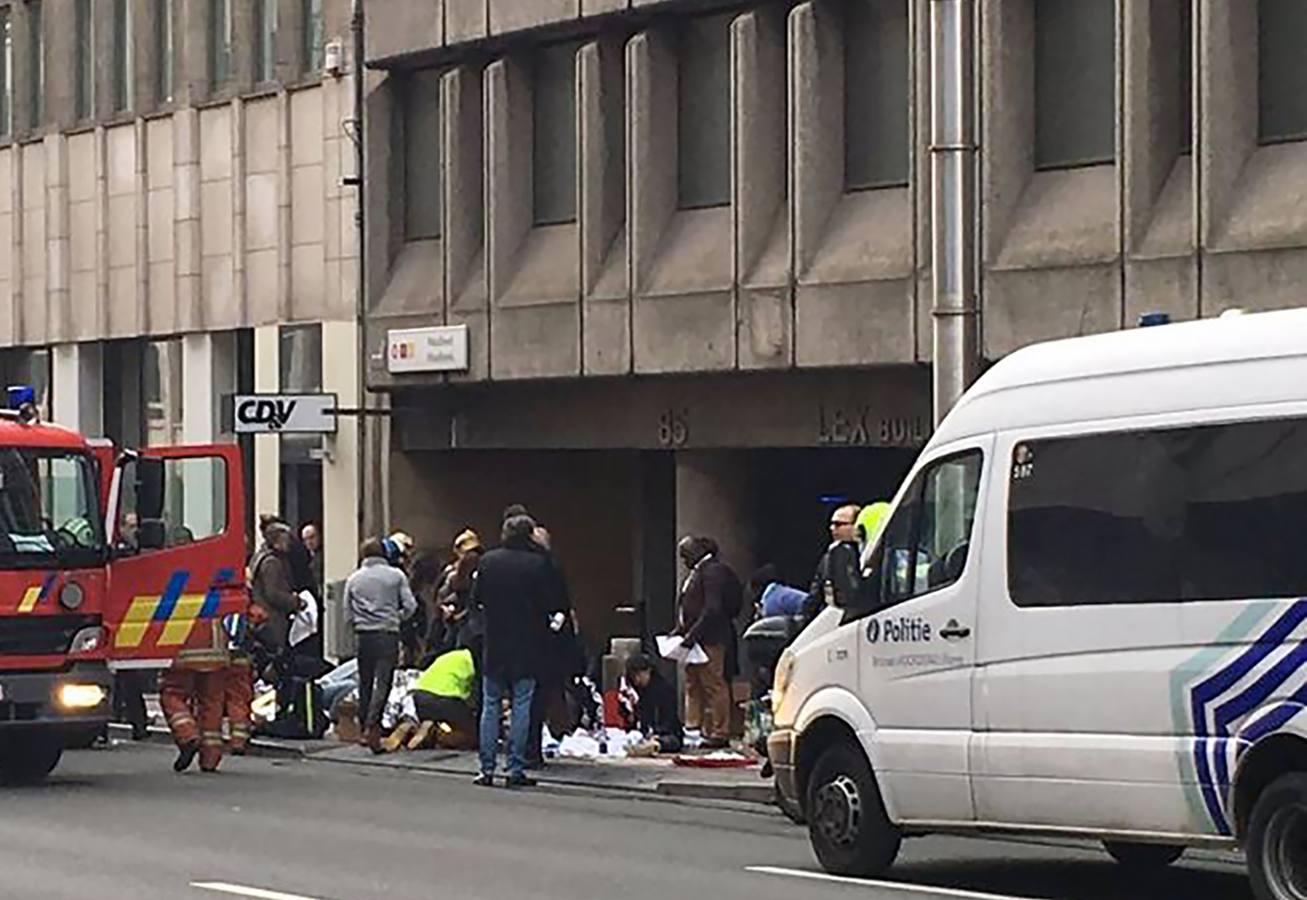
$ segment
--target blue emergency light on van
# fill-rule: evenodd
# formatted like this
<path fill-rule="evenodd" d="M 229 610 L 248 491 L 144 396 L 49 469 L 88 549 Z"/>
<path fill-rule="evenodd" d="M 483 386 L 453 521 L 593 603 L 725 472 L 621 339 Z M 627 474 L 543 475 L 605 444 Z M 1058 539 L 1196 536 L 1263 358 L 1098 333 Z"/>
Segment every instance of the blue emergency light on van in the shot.
<path fill-rule="evenodd" d="M 6 388 L 8 408 L 12 410 L 19 410 L 26 406 L 34 406 L 36 402 L 36 393 L 34 387 L 30 385 L 13 385 Z"/>
<path fill-rule="evenodd" d="M 1139 319 L 1139 327 L 1151 327 L 1170 324 L 1171 319 L 1169 314 L 1162 312 L 1154 312 L 1141 315 Z"/>

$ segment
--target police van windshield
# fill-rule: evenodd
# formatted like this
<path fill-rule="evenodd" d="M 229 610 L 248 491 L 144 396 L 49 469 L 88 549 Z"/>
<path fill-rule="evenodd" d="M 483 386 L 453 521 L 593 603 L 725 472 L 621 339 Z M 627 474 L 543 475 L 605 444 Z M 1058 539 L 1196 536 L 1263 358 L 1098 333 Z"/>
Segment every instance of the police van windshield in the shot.
<path fill-rule="evenodd" d="M 0 568 L 86 567 L 102 563 L 106 553 L 94 466 L 90 457 L 81 452 L 50 449 L 9 447 L 0 449 Z"/>

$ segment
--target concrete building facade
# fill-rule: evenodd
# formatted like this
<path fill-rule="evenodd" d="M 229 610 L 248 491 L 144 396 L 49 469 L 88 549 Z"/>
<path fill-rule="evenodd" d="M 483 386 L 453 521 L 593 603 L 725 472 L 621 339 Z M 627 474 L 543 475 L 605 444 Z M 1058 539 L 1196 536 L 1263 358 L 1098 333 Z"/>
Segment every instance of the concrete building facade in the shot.
<path fill-rule="evenodd" d="M 130 444 L 233 441 L 229 396 L 239 390 L 330 390 L 355 406 L 361 394 L 357 368 L 355 192 L 340 182 L 356 168 L 345 123 L 354 113 L 346 60 L 324 72 L 324 60 L 349 44 L 349 0 L 14 0 L 0 4 L 0 328 L 6 378 L 37 381 L 56 421 Z M 328 521 L 328 579 L 341 579 L 353 566 L 357 543 L 357 440 L 348 425 L 336 436 L 312 445 L 262 436 L 248 451 L 254 508 Z"/>
<path fill-rule="evenodd" d="M 443 539 L 467 522 L 495 528 L 498 504 L 521 498 L 558 527 L 601 630 L 620 627 L 608 609 L 647 600 L 665 619 L 676 584 L 670 542 L 682 531 L 712 532 L 740 571 L 773 560 L 795 581 L 821 550 L 825 512 L 838 496 L 868 501 L 889 492 L 929 432 L 932 318 L 929 105 L 931 0 L 369 0 L 367 5 L 368 383 L 392 403 L 390 516 Z M 980 355 L 991 362 L 1033 341 L 1131 327 L 1147 311 L 1182 319 L 1302 304 L 1307 270 L 1307 79 L 1297 59 L 1307 37 L 1307 15 L 1294 0 L 973 0 L 977 65 Z M 388 364 L 388 335 L 398 328 L 466 324 L 470 364 L 457 374 L 395 373 Z"/>

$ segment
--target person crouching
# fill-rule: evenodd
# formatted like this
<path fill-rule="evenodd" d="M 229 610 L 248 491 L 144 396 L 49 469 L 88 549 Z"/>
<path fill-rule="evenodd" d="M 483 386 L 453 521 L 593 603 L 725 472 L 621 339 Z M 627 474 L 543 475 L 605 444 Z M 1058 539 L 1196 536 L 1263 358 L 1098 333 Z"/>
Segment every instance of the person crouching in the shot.
<path fill-rule="evenodd" d="M 628 659 L 626 666 L 626 680 L 640 697 L 635 710 L 637 729 L 647 738 L 642 755 L 661 753 L 680 753 L 684 746 L 684 730 L 678 711 L 678 692 L 662 675 L 648 656 L 637 654 Z"/>

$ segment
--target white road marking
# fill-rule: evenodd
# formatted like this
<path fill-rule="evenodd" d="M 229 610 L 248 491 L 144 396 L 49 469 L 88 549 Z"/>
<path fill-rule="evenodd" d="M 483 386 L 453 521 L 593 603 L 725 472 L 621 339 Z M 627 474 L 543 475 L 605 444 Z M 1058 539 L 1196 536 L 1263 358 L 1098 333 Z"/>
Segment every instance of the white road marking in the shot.
<path fill-rule="evenodd" d="M 316 898 L 258 888 L 219 882 L 193 882 L 189 884 L 192 888 L 259 900 L 316 900 Z"/>
<path fill-rule="evenodd" d="M 854 878 L 804 870 L 767 866 L 749 866 L 745 870 L 753 873 L 789 877 L 890 890 L 904 893 L 953 898 L 960 900 L 1033 900 L 1035 899 L 973 891 L 963 889 L 915 884 L 892 881 Z"/>

